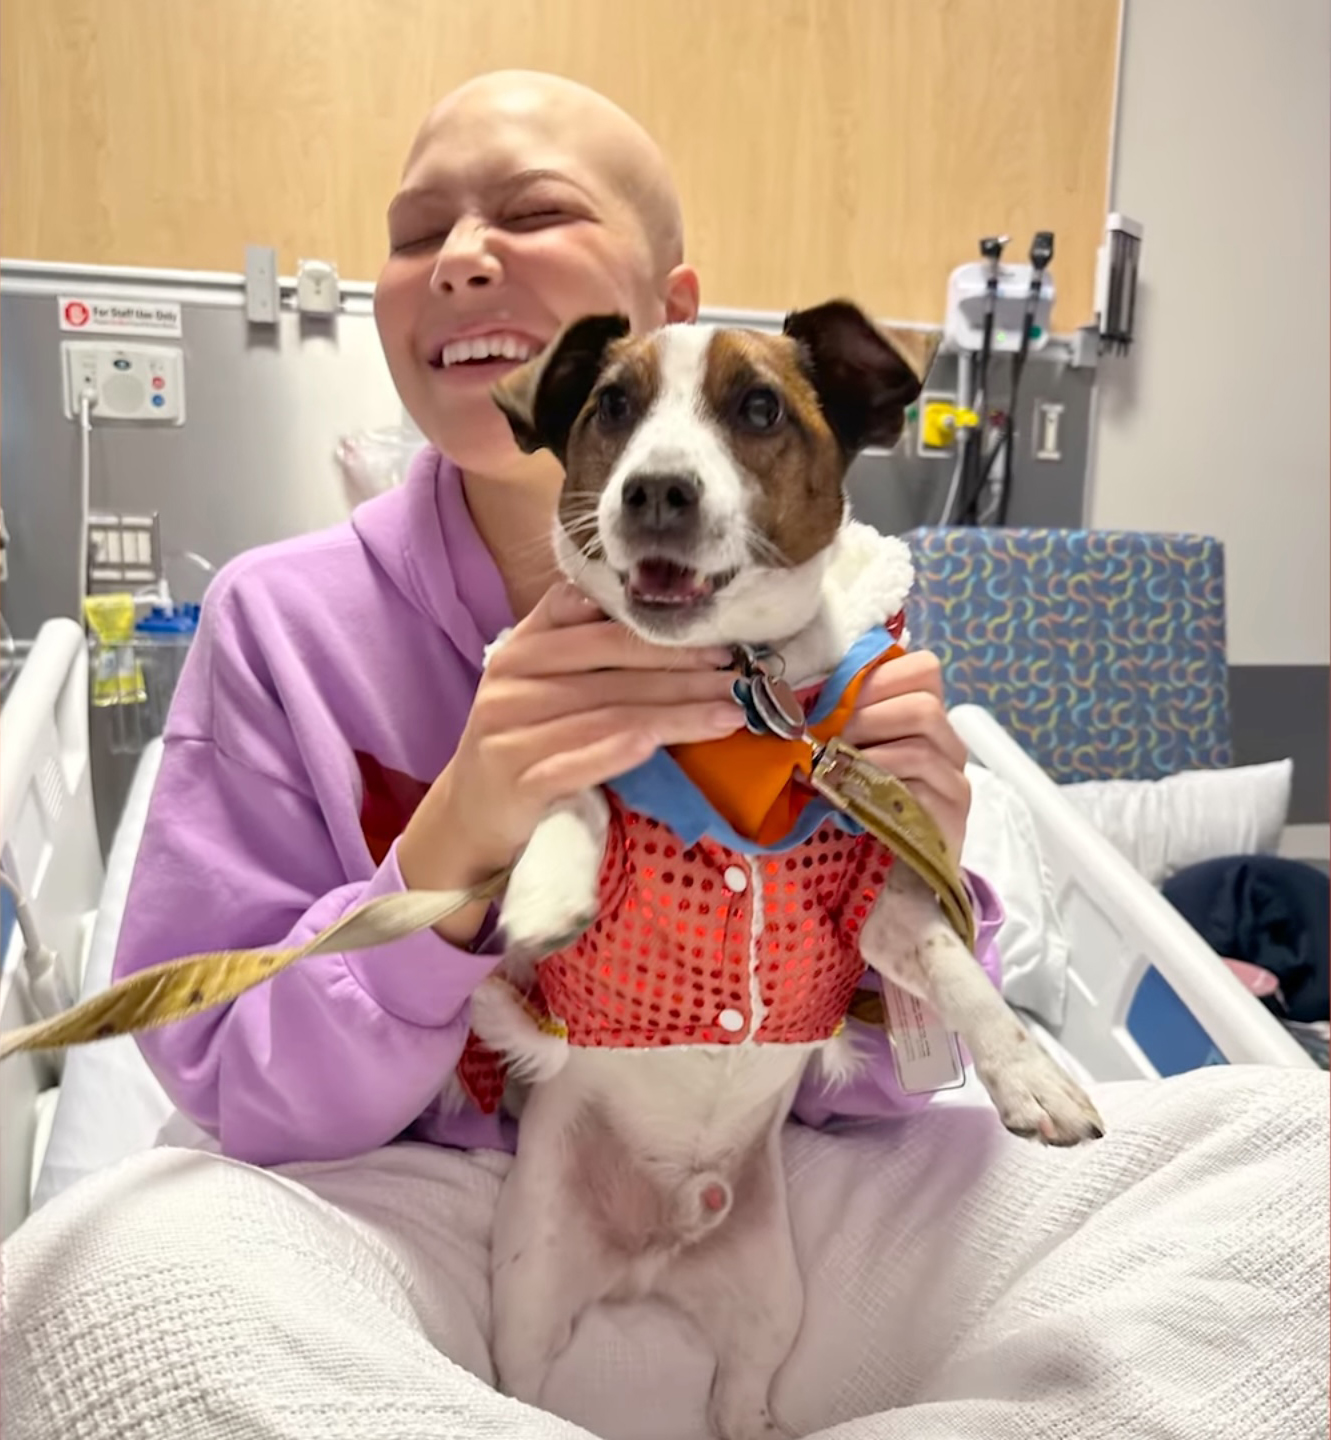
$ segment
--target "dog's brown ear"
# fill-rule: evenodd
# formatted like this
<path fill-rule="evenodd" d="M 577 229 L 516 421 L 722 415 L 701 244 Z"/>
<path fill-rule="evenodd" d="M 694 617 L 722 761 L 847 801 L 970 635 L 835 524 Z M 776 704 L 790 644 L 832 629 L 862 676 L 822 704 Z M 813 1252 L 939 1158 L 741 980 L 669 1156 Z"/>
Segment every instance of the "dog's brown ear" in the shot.
<path fill-rule="evenodd" d="M 517 444 L 526 454 L 548 448 L 563 464 L 565 460 L 569 435 L 602 370 L 610 344 L 629 333 L 629 322 L 622 314 L 587 317 L 571 324 L 541 353 L 496 384 L 491 393 L 496 404 L 508 420 Z"/>
<path fill-rule="evenodd" d="M 820 407 L 846 455 L 852 457 L 868 446 L 892 447 L 901 434 L 906 406 L 917 398 L 937 343 L 921 347 L 919 356 L 909 357 L 855 305 L 843 300 L 836 300 L 787 315 L 783 332 L 799 344 L 806 369 L 819 397 Z"/>

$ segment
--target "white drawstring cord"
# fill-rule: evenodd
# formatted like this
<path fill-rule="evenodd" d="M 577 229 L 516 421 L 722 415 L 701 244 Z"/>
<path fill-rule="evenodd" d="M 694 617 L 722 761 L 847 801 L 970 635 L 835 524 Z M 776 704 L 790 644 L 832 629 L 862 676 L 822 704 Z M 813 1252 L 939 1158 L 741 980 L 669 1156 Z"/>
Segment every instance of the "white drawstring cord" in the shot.
<path fill-rule="evenodd" d="M 88 531 L 90 518 L 91 408 L 96 399 L 96 391 L 86 387 L 79 397 L 80 446 L 80 479 L 77 604 L 76 618 L 82 624 L 84 617 L 84 603 L 87 597 L 88 565 Z"/>

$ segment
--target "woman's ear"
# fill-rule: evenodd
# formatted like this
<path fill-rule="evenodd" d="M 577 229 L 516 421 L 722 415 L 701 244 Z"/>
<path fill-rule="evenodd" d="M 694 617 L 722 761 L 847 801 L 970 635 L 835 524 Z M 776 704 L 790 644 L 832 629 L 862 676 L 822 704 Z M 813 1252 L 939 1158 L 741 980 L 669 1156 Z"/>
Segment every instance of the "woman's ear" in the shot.
<path fill-rule="evenodd" d="M 665 296 L 665 323 L 693 323 L 697 318 L 700 307 L 700 284 L 698 274 L 691 266 L 679 265 L 672 270 L 667 278 Z"/>

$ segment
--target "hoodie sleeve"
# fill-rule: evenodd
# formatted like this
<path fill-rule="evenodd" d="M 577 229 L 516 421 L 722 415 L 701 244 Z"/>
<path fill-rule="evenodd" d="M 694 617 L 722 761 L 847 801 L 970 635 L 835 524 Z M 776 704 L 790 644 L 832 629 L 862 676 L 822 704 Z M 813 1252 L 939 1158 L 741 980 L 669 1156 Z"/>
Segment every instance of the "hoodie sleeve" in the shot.
<path fill-rule="evenodd" d="M 368 854 L 347 860 L 348 844 L 335 838 L 274 685 L 236 619 L 231 591 L 224 588 L 206 612 L 174 700 L 159 772 L 134 873 L 114 968 L 115 979 L 163 961 L 208 950 L 300 943 L 366 900 L 405 889 L 393 847 L 376 869 Z M 175 1105 L 218 1140 L 225 1155 L 260 1164 L 347 1157 L 390 1142 L 425 1111 L 455 1066 L 466 1038 L 469 996 L 498 958 L 455 948 L 430 931 L 363 954 L 310 957 L 224 1007 L 138 1037 L 143 1054 Z"/>
<path fill-rule="evenodd" d="M 831 1086 L 819 1075 L 816 1065 L 808 1068 L 792 1112 L 805 1124 L 819 1128 L 840 1120 L 893 1118 L 917 1112 L 927 1106 L 932 1097 L 930 1093 L 907 1095 L 898 1084 L 889 1042 L 884 1031 L 861 1025 L 855 1034 L 865 1060 L 855 1074 L 838 1086 Z M 974 873 L 965 872 L 977 921 L 976 959 L 995 986 L 1001 988 L 1001 963 L 996 938 L 1005 916 L 1000 902 L 988 883 Z M 881 982 L 875 973 L 866 971 L 866 983 L 878 987 Z"/>

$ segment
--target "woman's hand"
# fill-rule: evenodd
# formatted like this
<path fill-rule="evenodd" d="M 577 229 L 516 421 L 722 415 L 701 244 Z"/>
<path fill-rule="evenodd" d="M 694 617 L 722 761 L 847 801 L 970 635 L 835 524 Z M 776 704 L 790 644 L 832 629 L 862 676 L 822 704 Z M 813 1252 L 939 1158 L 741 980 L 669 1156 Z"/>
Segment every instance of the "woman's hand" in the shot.
<path fill-rule="evenodd" d="M 433 785 L 400 838 L 397 854 L 404 881 L 412 889 L 460 889 L 479 883 L 513 862 L 550 806 L 586 788 L 602 785 L 645 762 L 660 747 L 718 738 L 744 727 L 743 713 L 733 699 L 730 651 L 654 647 L 608 619 L 570 585 L 556 586 L 517 627 L 487 666 L 455 755 Z M 481 925 L 487 906 L 478 904 L 440 924 L 440 933 L 456 943 L 469 943 Z"/>
<path fill-rule="evenodd" d="M 880 666 L 867 677 L 858 695 L 856 711 L 846 729 L 845 739 L 865 753 L 867 758 L 902 781 L 937 823 L 955 859 L 960 857 L 971 799 L 970 786 L 963 771 L 968 751 L 949 723 L 944 707 L 941 668 L 937 658 L 928 652 L 912 652 Z"/>

